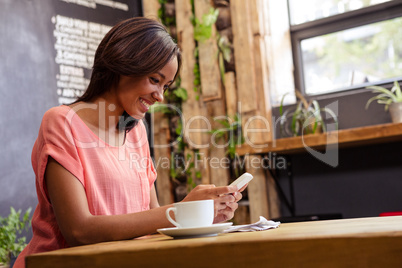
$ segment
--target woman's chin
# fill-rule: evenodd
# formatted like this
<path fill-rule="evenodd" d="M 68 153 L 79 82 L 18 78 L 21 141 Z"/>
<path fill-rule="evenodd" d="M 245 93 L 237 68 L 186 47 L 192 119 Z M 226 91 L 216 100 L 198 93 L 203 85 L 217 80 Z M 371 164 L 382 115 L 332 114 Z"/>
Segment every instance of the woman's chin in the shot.
<path fill-rule="evenodd" d="M 145 117 L 145 113 L 143 114 L 137 114 L 129 115 L 135 119 L 140 120 L 144 118 Z"/>

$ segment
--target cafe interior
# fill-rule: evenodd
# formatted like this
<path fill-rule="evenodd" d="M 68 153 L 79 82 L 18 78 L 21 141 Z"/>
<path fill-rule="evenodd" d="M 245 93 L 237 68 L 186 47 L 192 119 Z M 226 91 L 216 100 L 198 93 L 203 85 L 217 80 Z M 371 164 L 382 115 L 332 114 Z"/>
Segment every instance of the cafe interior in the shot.
<path fill-rule="evenodd" d="M 243 231 L 211 230 L 215 224 L 193 233 L 159 231 L 140 238 L 73 247 L 26 256 L 26 267 L 162 267 L 216 267 L 224 265 L 254 267 L 401 267 L 402 237 L 402 157 L 402 82 L 402 0 L 179 0 L 47 0 L 41 1 L 15 0 L 0 2 L 0 57 L 1 131 L 0 192 L 1 240 L 11 230 L 5 228 L 15 210 L 19 221 L 27 226 L 21 230 L 12 230 L 19 237 L 25 237 L 22 247 L 33 237 L 29 221 L 38 202 L 31 162 L 31 154 L 44 113 L 52 107 L 73 101 L 84 92 L 89 82 L 95 50 L 101 39 L 114 24 L 129 17 L 141 16 L 157 20 L 162 23 L 180 48 L 183 63 L 178 78 L 164 94 L 164 100 L 149 111 L 144 119 L 147 130 L 150 151 L 157 175 L 155 187 L 160 206 L 179 203 L 199 184 L 229 185 L 246 172 L 254 177 L 249 181 L 227 230 L 244 224 Z M 13 250 L 8 264 L 11 268 L 19 252 Z"/>

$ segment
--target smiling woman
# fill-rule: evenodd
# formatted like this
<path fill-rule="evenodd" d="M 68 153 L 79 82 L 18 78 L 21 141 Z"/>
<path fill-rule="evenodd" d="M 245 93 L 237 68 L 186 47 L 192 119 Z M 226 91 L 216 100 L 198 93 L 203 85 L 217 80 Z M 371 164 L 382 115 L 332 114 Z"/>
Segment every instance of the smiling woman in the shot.
<path fill-rule="evenodd" d="M 158 84 L 167 78 L 165 75 L 161 76 L 161 69 L 170 62 L 175 61 L 177 65 L 173 71 L 174 73 L 167 84 L 168 87 L 175 79 L 180 70 L 181 62 L 181 55 L 178 47 L 167 32 L 163 25 L 155 21 L 143 18 L 137 18 L 134 20 L 129 20 L 122 22 L 114 27 L 104 38 L 101 42 L 96 52 L 91 79 L 87 91 L 74 103 L 85 102 L 90 102 L 99 97 L 106 95 L 109 97 L 112 90 L 116 91 L 122 86 L 127 87 L 129 82 L 139 83 L 139 80 L 150 80 L 151 83 Z M 120 115 L 123 115 L 123 120 L 118 120 L 124 125 L 117 128 L 130 130 L 134 125 L 136 121 L 131 119 L 134 116 L 124 109 Z M 141 119 L 143 115 L 139 117 L 137 114 L 136 119 Z M 164 90 L 167 85 L 163 85 Z"/>
<path fill-rule="evenodd" d="M 150 154 L 145 126 L 141 120 L 152 104 L 163 99 L 163 93 L 173 82 L 178 74 L 181 63 L 181 57 L 179 49 L 162 25 L 156 21 L 137 17 L 119 23 L 108 32 L 96 51 L 91 81 L 85 94 L 72 104 L 52 108 L 45 113 L 32 153 L 32 163 L 36 178 L 38 205 L 32 218 L 33 238 L 18 258 L 15 267 L 23 267 L 25 255 L 73 246 L 116 240 L 128 239 L 152 233 L 158 229 L 172 226 L 165 216 L 165 212 L 169 206 L 160 207 L 158 202 L 154 185 L 156 173 Z M 239 189 L 235 186 L 216 187 L 212 185 L 198 185 L 183 201 L 214 199 L 215 224 L 232 218 L 242 196 Z M 142 162 L 133 165 L 131 155 L 136 155 Z"/>

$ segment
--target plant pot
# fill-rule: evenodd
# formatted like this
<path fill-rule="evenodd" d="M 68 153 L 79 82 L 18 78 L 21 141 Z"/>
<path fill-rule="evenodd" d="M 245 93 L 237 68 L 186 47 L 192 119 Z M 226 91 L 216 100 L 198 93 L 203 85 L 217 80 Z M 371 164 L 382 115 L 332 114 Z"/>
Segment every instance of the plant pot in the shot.
<path fill-rule="evenodd" d="M 321 123 L 317 123 L 316 129 L 314 130 L 315 121 L 314 119 L 310 119 L 308 125 L 305 125 L 305 128 L 303 128 L 303 135 L 313 135 L 322 134 L 323 132 L 322 126 Z"/>
<path fill-rule="evenodd" d="M 402 103 L 393 103 L 389 106 L 389 110 L 391 117 L 393 123 L 401 123 L 402 121 Z"/>

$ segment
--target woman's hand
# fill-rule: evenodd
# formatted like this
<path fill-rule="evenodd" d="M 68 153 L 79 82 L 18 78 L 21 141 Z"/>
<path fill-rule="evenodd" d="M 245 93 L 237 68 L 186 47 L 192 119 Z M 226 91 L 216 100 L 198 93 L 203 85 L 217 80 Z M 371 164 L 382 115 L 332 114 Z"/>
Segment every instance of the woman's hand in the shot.
<path fill-rule="evenodd" d="M 235 210 L 239 207 L 237 203 L 242 197 L 242 195 L 236 186 L 229 186 L 215 187 L 215 185 L 197 185 L 183 200 L 183 202 L 188 201 L 202 200 L 209 199 L 213 199 L 215 208 L 215 216 L 214 223 L 217 223 L 229 220 L 229 219 L 233 218 Z M 241 191 L 246 188 L 244 186 Z"/>

